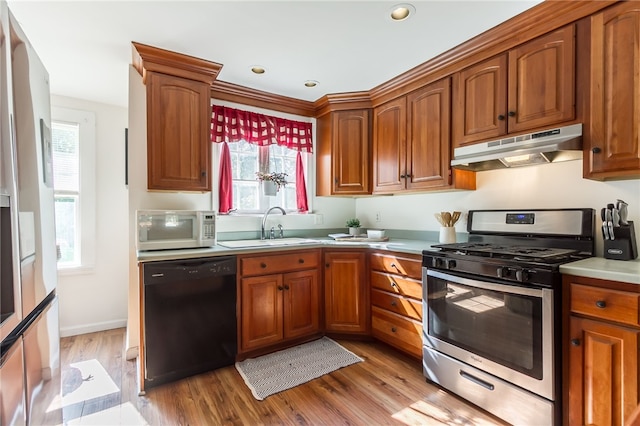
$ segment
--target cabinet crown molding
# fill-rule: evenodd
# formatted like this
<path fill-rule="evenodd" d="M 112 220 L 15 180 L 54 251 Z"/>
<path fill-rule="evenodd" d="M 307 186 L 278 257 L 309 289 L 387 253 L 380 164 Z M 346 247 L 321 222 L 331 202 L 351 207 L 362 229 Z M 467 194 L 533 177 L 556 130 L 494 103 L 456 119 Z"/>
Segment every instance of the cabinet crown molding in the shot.
<path fill-rule="evenodd" d="M 327 113 L 331 112 L 348 110 L 372 108 L 372 104 L 370 95 L 368 91 L 363 91 L 359 92 L 351 92 L 343 93 L 327 94 L 315 101 L 315 116 L 319 117 Z"/>
<path fill-rule="evenodd" d="M 146 73 L 150 71 L 166 74 L 211 84 L 215 81 L 223 65 L 221 64 L 151 46 L 136 42 L 132 42 L 132 47 L 133 65 L 143 78 L 143 82 L 146 82 Z"/>

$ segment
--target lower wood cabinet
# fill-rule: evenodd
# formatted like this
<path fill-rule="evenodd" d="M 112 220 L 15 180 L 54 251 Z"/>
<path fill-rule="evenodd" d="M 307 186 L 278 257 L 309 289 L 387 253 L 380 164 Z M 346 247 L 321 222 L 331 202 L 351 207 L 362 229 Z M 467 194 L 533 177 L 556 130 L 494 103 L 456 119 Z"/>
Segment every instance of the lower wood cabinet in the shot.
<path fill-rule="evenodd" d="M 324 254 L 324 264 L 325 328 L 327 332 L 358 334 L 369 334 L 369 297 L 365 279 L 366 269 L 366 252 L 362 250 L 326 250 Z"/>
<path fill-rule="evenodd" d="M 625 425 L 640 402 L 640 382 L 638 376 L 640 341 L 640 290 L 637 285 L 580 277 L 564 276 L 564 292 L 569 295 L 569 314 L 568 334 L 565 338 L 565 363 L 568 367 L 567 388 L 568 392 L 565 399 L 567 403 L 565 418 L 569 425 Z"/>
<path fill-rule="evenodd" d="M 372 252 L 369 258 L 372 313 L 372 336 L 416 358 L 422 358 L 422 259 L 420 255 L 416 255 L 384 252 Z"/>
<path fill-rule="evenodd" d="M 287 253 L 244 257 L 239 257 L 240 325 L 239 353 L 247 352 L 273 346 L 320 333 L 320 290 L 318 266 L 320 257 L 320 250 L 304 250 L 296 253 L 286 252 Z"/>

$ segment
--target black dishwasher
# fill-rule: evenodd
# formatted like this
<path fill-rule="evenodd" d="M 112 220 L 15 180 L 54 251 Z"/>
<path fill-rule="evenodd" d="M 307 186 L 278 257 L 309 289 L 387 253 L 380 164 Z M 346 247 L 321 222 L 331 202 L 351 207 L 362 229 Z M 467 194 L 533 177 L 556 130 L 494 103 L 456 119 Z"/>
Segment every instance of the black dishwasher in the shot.
<path fill-rule="evenodd" d="M 144 319 L 144 366 L 145 388 L 154 386 L 233 364 L 237 353 L 236 290 L 236 256 L 217 257 L 143 263 Z"/>

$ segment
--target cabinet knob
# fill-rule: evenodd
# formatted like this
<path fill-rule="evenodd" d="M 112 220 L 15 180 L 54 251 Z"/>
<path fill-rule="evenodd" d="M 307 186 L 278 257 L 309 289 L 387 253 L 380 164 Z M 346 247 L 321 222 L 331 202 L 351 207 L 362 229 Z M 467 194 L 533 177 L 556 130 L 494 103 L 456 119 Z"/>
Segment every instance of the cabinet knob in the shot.
<path fill-rule="evenodd" d="M 606 302 L 603 300 L 599 300 L 595 302 L 595 305 L 599 308 L 605 308 L 606 306 Z"/>
<path fill-rule="evenodd" d="M 400 177 L 401 179 L 406 178 L 406 175 L 405 174 L 401 174 Z"/>
<path fill-rule="evenodd" d="M 284 289 L 287 290 L 291 289 L 290 288 L 289 285 L 284 285 Z"/>
<path fill-rule="evenodd" d="M 328 264 L 327 262 L 325 265 L 326 268 L 329 268 L 330 266 L 329 262 Z"/>
<path fill-rule="evenodd" d="M 509 111 L 508 114 L 509 117 L 513 117 L 516 116 L 516 112 L 514 111 Z"/>
<path fill-rule="evenodd" d="M 334 180 L 334 181 L 336 184 L 339 183 L 339 179 L 336 177 Z"/>
<path fill-rule="evenodd" d="M 202 171 L 201 174 L 202 177 L 206 177 L 207 175 L 206 171 Z"/>
<path fill-rule="evenodd" d="M 501 114 L 497 116 L 498 120 L 502 121 L 505 120 L 505 116 Z"/>
<path fill-rule="evenodd" d="M 267 265 L 266 263 L 262 263 L 261 262 L 260 267 L 264 269 L 265 267 L 266 269 Z"/>
<path fill-rule="evenodd" d="M 277 288 L 280 292 L 281 291 L 285 288 L 282 286 L 277 286 Z"/>
<path fill-rule="evenodd" d="M 391 284 L 391 287 L 395 288 L 397 287 L 397 283 L 395 281 L 391 281 L 390 286 Z"/>
<path fill-rule="evenodd" d="M 396 327 L 392 327 L 391 330 L 393 333 L 396 333 L 397 329 Z"/>
<path fill-rule="evenodd" d="M 304 264 L 304 259 L 301 258 L 297 261 L 301 264 Z"/>
<path fill-rule="evenodd" d="M 599 147 L 593 147 L 592 149 L 592 153 L 597 154 L 601 152 L 601 148 Z"/>
<path fill-rule="evenodd" d="M 572 338 L 570 342 L 572 346 L 580 346 L 580 342 L 581 343 L 579 339 L 575 338 L 573 340 Z"/>
<path fill-rule="evenodd" d="M 391 301 L 391 306 L 395 306 L 393 307 L 397 306 L 397 302 L 395 301 Z"/>

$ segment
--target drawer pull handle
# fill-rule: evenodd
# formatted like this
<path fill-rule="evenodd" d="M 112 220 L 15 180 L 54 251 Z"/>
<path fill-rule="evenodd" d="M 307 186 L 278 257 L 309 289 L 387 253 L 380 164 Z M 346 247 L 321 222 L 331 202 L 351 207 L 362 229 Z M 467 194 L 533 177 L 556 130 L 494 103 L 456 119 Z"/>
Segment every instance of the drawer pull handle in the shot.
<path fill-rule="evenodd" d="M 266 269 L 267 265 L 266 263 L 262 263 L 261 262 L 260 267 L 264 269 L 265 267 Z"/>
<path fill-rule="evenodd" d="M 391 330 L 393 333 L 396 333 L 397 330 L 396 327 L 392 327 Z"/>
<path fill-rule="evenodd" d="M 572 338 L 570 342 L 572 346 L 580 346 L 580 342 L 581 343 L 579 339 L 575 338 L 573 340 Z"/>
<path fill-rule="evenodd" d="M 598 308 L 605 308 L 606 306 L 606 302 L 603 300 L 597 300 L 599 301 L 595 301 L 597 302 L 595 303 Z"/>
<path fill-rule="evenodd" d="M 304 259 L 300 258 L 302 259 L 300 259 L 297 261 L 301 264 L 304 264 Z"/>
<path fill-rule="evenodd" d="M 393 307 L 397 306 L 397 302 L 395 301 L 391 301 L 391 306 L 395 306 Z"/>

